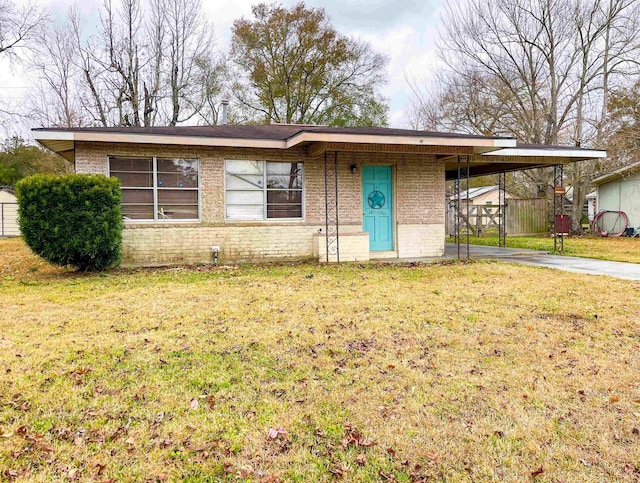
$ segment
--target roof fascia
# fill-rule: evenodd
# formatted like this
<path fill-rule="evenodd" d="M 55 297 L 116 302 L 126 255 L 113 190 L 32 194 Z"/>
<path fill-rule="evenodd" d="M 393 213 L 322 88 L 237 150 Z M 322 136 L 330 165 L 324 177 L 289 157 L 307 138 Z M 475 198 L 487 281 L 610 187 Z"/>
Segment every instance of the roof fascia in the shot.
<path fill-rule="evenodd" d="M 505 148 L 486 154 L 493 156 L 535 157 L 549 157 L 572 158 L 580 159 L 584 160 L 588 159 L 605 158 L 607 155 L 606 151 L 600 150 L 575 149 L 571 148 L 554 147 L 549 149 L 543 148 L 539 149 L 535 148 Z"/>
<path fill-rule="evenodd" d="M 220 138 L 189 136 L 175 136 L 167 135 L 105 132 L 85 131 L 81 132 L 49 131 L 35 131 L 34 138 L 38 140 L 69 140 L 77 142 L 131 143 L 136 144 L 158 144 L 204 146 L 248 148 L 286 149 L 286 140 L 271 140 L 236 138 Z"/>
<path fill-rule="evenodd" d="M 348 143 L 363 144 L 389 144 L 412 145 L 457 146 L 483 147 L 486 148 L 508 148 L 516 146 L 516 140 L 505 138 L 479 138 L 424 136 L 408 136 L 342 133 L 323 133 L 303 130 L 287 140 L 287 149 L 306 142 Z"/>
<path fill-rule="evenodd" d="M 516 146 L 516 140 L 505 138 L 442 137 L 434 136 L 404 136 L 361 134 L 323 133 L 308 131 L 302 131 L 287 140 L 254 139 L 246 138 L 229 138 L 128 133 L 85 131 L 75 131 L 39 130 L 34 132 L 34 139 L 39 140 L 65 140 L 77 142 L 90 142 L 185 145 L 248 148 L 288 149 L 307 142 L 322 142 L 368 144 L 414 145 L 439 146 L 461 146 L 479 148 L 483 151 L 495 153 L 505 148 L 511 148 Z"/>

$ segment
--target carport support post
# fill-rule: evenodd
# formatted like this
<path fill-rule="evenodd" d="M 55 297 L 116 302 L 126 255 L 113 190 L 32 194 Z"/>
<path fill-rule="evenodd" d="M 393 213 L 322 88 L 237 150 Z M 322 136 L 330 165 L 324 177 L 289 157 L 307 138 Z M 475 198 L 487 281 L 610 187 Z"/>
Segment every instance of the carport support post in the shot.
<path fill-rule="evenodd" d="M 468 261 L 470 257 L 470 220 L 471 222 L 470 207 L 469 193 L 470 185 L 470 156 L 466 155 L 466 165 L 465 169 L 466 173 L 466 187 L 467 191 L 466 202 L 467 231 L 466 236 L 466 257 Z"/>
<path fill-rule="evenodd" d="M 457 247 L 457 259 L 460 260 L 460 221 L 461 199 L 460 188 L 461 168 L 460 157 L 458 154 L 457 159 L 457 175 L 454 184 L 455 206 L 455 217 L 454 236 Z"/>
<path fill-rule="evenodd" d="M 554 191 L 553 197 L 553 225 L 554 253 L 563 253 L 564 245 L 564 197 L 563 174 L 563 165 L 554 165 L 554 183 L 553 187 Z M 560 221 L 560 227 L 558 227 L 558 218 Z"/>
<path fill-rule="evenodd" d="M 338 181 L 338 155 L 337 151 L 334 152 L 333 161 L 333 166 L 330 165 L 326 149 L 324 152 L 324 170 L 325 192 L 325 234 L 326 262 L 329 263 L 331 254 L 336 256 L 336 262 L 340 262 L 339 245 Z"/>
<path fill-rule="evenodd" d="M 500 212 L 498 219 L 499 225 L 499 234 L 498 243 L 499 247 L 506 247 L 506 214 L 507 210 L 506 193 L 506 172 L 502 172 L 498 174 L 499 190 L 498 209 Z"/>

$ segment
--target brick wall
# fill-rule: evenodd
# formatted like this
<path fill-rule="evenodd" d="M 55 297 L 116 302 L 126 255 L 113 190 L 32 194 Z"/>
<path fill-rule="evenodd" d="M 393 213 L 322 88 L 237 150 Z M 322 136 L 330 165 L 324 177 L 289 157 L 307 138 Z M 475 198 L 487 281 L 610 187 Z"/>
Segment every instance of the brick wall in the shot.
<path fill-rule="evenodd" d="M 331 249 L 338 246 L 334 244 L 329 246 L 329 256 L 327 260 L 327 246 L 326 237 L 322 234 L 316 232 L 313 236 L 314 259 L 324 262 L 337 262 L 339 257 L 340 261 L 367 261 L 370 259 L 369 242 L 369 234 L 365 232 L 346 232 L 339 237 L 339 252 Z"/>
<path fill-rule="evenodd" d="M 222 247 L 221 261 L 251 261 L 262 259 L 311 258 L 314 254 L 313 235 L 324 229 L 325 214 L 324 171 L 324 156 L 308 156 L 304 147 L 288 150 L 221 148 L 190 146 L 121 144 L 77 142 L 76 147 L 76 171 L 80 173 L 107 173 L 107 156 L 158 156 L 196 158 L 200 159 L 201 209 L 201 223 L 127 223 L 124 235 L 123 263 L 141 263 L 145 264 L 206 262 L 212 259 L 211 246 L 218 245 Z M 444 165 L 431 154 L 417 154 L 338 152 L 339 189 L 339 215 L 342 234 L 362 232 L 362 210 L 361 173 L 363 165 L 392 165 L 394 170 L 395 222 L 396 245 L 398 256 L 439 256 L 444 248 L 444 220 L 445 200 Z M 231 222 L 224 219 L 224 159 L 246 159 L 276 161 L 304 162 L 305 192 L 305 219 L 298 221 L 270 222 Z M 358 171 L 355 175 L 349 170 L 352 163 L 357 165 Z M 362 237 L 353 242 L 362 251 Z"/>

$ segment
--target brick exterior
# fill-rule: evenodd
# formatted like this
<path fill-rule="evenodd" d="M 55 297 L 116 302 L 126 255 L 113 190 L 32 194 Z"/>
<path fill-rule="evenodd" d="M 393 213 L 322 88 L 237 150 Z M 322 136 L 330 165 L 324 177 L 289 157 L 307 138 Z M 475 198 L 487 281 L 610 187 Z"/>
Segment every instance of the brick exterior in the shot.
<path fill-rule="evenodd" d="M 324 160 L 322 155 L 309 156 L 304 148 L 288 150 L 221 148 L 190 146 L 121 144 L 78 142 L 76 146 L 76 172 L 108 174 L 108 156 L 153 156 L 198 158 L 200 162 L 200 177 L 201 223 L 162 222 L 156 223 L 127 222 L 123 237 L 123 264 L 151 264 L 207 262 L 212 260 L 211 246 L 221 246 L 220 260 L 224 262 L 312 258 L 320 256 L 313 237 L 325 228 Z M 444 249 L 445 183 L 444 163 L 431 154 L 410 154 L 343 151 L 338 153 L 340 231 L 344 234 L 362 233 L 362 218 L 361 167 L 365 165 L 393 165 L 394 180 L 396 254 L 401 257 L 440 256 Z M 274 222 L 270 221 L 250 222 L 226 221 L 224 215 L 224 159 L 240 159 L 304 162 L 305 215 L 303 220 Z M 345 240 L 340 259 L 369 260 L 367 235 Z M 355 175 L 349 170 L 353 163 L 359 167 Z"/>
<path fill-rule="evenodd" d="M 339 260 L 344 262 L 349 261 L 368 261 L 370 258 L 369 245 L 369 234 L 365 232 L 346 232 L 339 237 Z M 324 262 L 338 262 L 338 253 L 333 251 L 329 247 L 329 256 L 327 260 L 327 248 L 326 237 L 322 234 L 316 232 L 313 236 L 314 259 Z"/>

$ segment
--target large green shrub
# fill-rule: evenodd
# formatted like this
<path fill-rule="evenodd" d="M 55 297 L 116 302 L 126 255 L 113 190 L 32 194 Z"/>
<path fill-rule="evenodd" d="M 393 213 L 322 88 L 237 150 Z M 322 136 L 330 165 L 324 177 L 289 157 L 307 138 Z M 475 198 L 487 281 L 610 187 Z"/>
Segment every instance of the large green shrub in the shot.
<path fill-rule="evenodd" d="M 19 224 L 24 240 L 33 251 L 51 263 L 64 266 L 69 265 L 83 271 L 101 271 L 119 262 L 120 258 L 122 231 L 121 196 L 118 180 L 100 175 L 70 174 L 72 175 L 35 175 L 17 182 L 16 190 L 19 206 Z"/>

